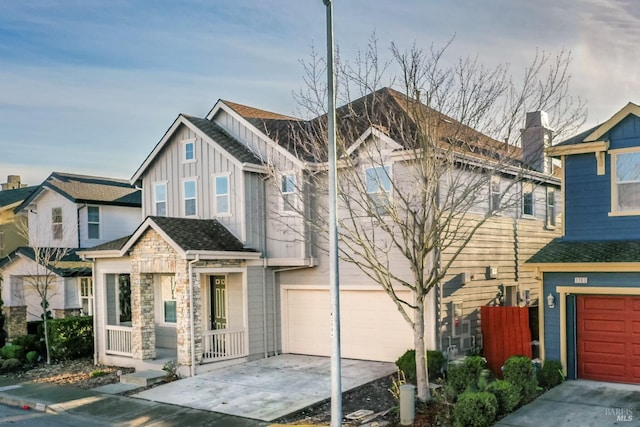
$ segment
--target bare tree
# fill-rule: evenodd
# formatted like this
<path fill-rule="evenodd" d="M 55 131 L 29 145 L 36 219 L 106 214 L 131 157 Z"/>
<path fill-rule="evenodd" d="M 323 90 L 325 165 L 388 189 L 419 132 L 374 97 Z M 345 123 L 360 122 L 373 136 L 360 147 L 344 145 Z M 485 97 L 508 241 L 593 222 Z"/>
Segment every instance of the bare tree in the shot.
<path fill-rule="evenodd" d="M 413 330 L 417 370 L 417 396 L 423 401 L 429 398 L 425 342 L 425 315 L 427 296 L 443 280 L 448 270 L 480 227 L 493 217 L 515 209 L 519 201 L 518 182 L 524 179 L 535 179 L 536 173 L 523 163 L 519 143 L 520 129 L 526 111 L 547 110 L 558 135 L 573 131 L 584 123 L 586 115 L 582 102 L 569 96 L 571 54 L 565 51 L 555 56 L 540 51 L 519 80 L 511 76 L 507 64 L 488 69 L 476 58 L 463 58 L 448 66 L 443 59 L 446 48 L 423 50 L 414 46 L 403 52 L 396 44 L 391 44 L 391 61 L 383 61 L 373 37 L 367 50 L 352 63 L 340 62 L 338 78 L 340 98 L 345 105 L 338 109 L 339 197 L 339 227 L 341 259 L 354 265 L 384 289 Z M 311 60 L 304 63 L 306 87 L 295 95 L 300 107 L 311 119 L 292 124 L 289 132 L 272 136 L 307 160 L 311 166 L 300 172 L 296 192 L 303 200 L 290 204 L 316 233 L 318 246 L 326 249 L 326 156 L 327 150 L 326 117 L 321 110 L 326 103 L 322 58 L 312 54 Z M 273 178 L 282 177 L 281 163 L 275 157 L 271 159 Z M 494 195 L 490 184 L 497 176 L 505 183 Z M 400 290 L 410 290 L 410 299 L 401 296 Z M 396 86 L 398 91 L 381 86 Z M 351 93 L 361 96 L 353 101 Z"/>

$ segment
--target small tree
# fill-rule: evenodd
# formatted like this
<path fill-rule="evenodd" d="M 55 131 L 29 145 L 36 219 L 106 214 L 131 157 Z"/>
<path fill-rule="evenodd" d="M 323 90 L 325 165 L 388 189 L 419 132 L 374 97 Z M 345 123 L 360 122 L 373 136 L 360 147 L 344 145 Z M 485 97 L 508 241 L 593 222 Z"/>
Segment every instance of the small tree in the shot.
<path fill-rule="evenodd" d="M 355 265 L 386 292 L 413 330 L 417 377 L 417 397 L 423 401 L 429 398 L 424 325 L 427 296 L 443 279 L 451 266 L 480 227 L 490 219 L 515 207 L 519 200 L 515 185 L 532 172 L 519 159 L 519 130 L 526 111 L 547 110 L 557 134 L 574 130 L 585 121 L 583 104 L 568 96 L 570 53 L 563 52 L 556 56 L 540 52 L 525 70 L 521 82 L 511 76 L 506 65 L 486 69 L 477 59 L 463 58 L 452 65 L 444 65 L 443 56 L 447 48 L 424 50 L 414 46 L 405 51 L 391 44 L 391 60 L 384 62 L 378 52 L 376 40 L 372 38 L 367 50 L 352 63 L 343 62 L 338 66 L 339 98 L 344 104 L 337 112 L 339 166 L 338 189 L 339 193 L 338 220 L 341 259 Z M 293 121 L 287 132 L 270 135 L 312 165 L 299 172 L 299 179 L 286 181 L 288 186 L 295 184 L 298 191 L 288 191 L 283 200 L 305 220 L 305 227 L 289 220 L 293 231 L 315 231 L 312 241 L 326 251 L 327 188 L 326 163 L 327 152 L 326 91 L 323 60 L 313 53 L 311 62 L 304 62 L 306 87 L 296 95 L 301 110 L 310 120 Z M 488 192 L 492 177 L 509 175 L 509 183 L 487 209 Z M 273 180 L 282 192 L 282 177 L 290 166 L 275 154 L 271 160 Z M 400 90 L 378 90 L 389 73 L 389 85 Z M 409 300 L 398 293 L 401 289 L 411 291 Z M 302 199 L 292 204 L 290 194 L 297 194 Z M 441 255 L 445 251 L 449 255 L 444 263 Z M 363 96 L 354 101 L 352 92 Z"/>

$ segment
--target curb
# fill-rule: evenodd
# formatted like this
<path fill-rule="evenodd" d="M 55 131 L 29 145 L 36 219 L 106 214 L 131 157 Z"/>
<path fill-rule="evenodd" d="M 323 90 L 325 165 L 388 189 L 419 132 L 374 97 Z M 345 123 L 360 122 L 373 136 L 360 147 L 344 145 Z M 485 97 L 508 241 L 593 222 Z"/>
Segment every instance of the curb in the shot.
<path fill-rule="evenodd" d="M 49 413 L 56 414 L 57 412 L 49 407 L 47 404 L 26 398 L 22 398 L 14 397 L 5 393 L 0 393 L 0 404 L 22 408 L 26 410 L 33 409 L 41 412 L 45 412 Z"/>

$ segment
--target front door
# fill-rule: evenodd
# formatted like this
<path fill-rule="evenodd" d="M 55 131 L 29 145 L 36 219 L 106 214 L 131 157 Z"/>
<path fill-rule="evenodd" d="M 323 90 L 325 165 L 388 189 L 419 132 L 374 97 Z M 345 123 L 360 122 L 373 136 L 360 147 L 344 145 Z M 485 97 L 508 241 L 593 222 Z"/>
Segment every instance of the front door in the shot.
<path fill-rule="evenodd" d="M 210 329 L 212 330 L 227 329 L 227 323 L 226 278 L 225 276 L 210 276 L 210 314 L 209 318 L 210 324 Z"/>

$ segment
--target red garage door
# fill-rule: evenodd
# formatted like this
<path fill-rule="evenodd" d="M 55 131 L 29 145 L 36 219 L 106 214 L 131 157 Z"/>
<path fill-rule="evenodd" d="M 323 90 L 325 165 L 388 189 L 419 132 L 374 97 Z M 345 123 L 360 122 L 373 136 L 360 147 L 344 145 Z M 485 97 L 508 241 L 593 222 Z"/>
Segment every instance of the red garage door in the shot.
<path fill-rule="evenodd" d="M 640 383 L 640 297 L 614 296 L 577 296 L 577 346 L 578 378 L 625 383 Z"/>

